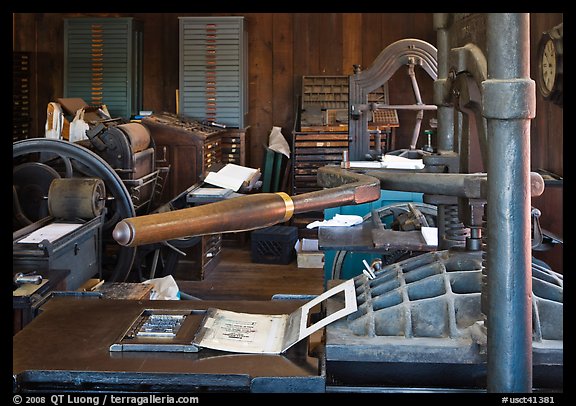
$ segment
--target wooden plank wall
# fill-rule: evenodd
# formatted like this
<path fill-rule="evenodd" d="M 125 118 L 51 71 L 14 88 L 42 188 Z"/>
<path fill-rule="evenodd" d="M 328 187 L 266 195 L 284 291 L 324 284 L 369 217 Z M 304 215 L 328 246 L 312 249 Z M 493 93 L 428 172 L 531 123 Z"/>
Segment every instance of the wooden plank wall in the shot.
<path fill-rule="evenodd" d="M 367 68 L 383 49 L 392 42 L 410 36 L 419 38 L 434 44 L 435 40 L 431 14 L 325 13 L 220 13 L 215 15 L 245 15 L 249 41 L 249 139 L 248 164 L 255 167 L 262 166 L 263 153 L 262 144 L 267 143 L 272 126 L 280 126 L 289 143 L 294 125 L 296 101 L 302 75 L 351 75 L 355 63 Z M 47 104 L 63 94 L 63 19 L 77 17 L 133 17 L 142 21 L 144 28 L 144 59 L 143 108 L 147 110 L 176 112 L 176 90 L 178 86 L 178 16 L 209 15 L 202 13 L 16 13 L 14 17 L 14 50 L 33 52 L 36 59 L 33 108 L 34 116 L 32 133 L 43 134 Z M 404 117 L 398 135 L 398 147 L 408 147 L 414 122 L 413 117 Z M 396 87 L 397 103 L 412 103 L 414 100 L 408 79 Z M 422 75 L 421 91 L 425 100 L 432 101 L 432 81 Z"/>
<path fill-rule="evenodd" d="M 251 155 L 248 162 L 258 166 L 261 162 L 261 144 L 266 141 L 272 125 L 281 126 L 287 139 L 294 124 L 294 112 L 300 77 L 304 75 L 348 75 L 352 73 L 352 64 L 360 64 L 365 70 L 387 45 L 397 40 L 409 37 L 418 38 L 436 44 L 431 13 L 250 13 L 245 15 L 249 34 L 249 115 Z M 32 52 L 34 57 L 34 71 L 32 109 L 34 117 L 33 133 L 43 134 L 47 103 L 61 96 L 63 87 L 63 18 L 84 16 L 95 17 L 131 16 L 144 21 L 144 108 L 149 110 L 176 112 L 175 92 L 178 85 L 178 16 L 208 14 L 142 13 L 15 13 L 14 18 L 14 50 Z M 544 101 L 537 95 L 537 114 L 532 126 L 532 159 L 535 167 L 543 167 L 563 176 L 562 109 Z M 560 13 L 537 13 L 531 15 L 533 49 L 541 32 L 563 20 Z M 413 97 L 409 81 L 402 81 L 403 72 L 399 71 L 390 84 L 392 98 L 400 103 L 412 103 Z M 408 146 L 414 122 L 410 112 L 400 112 L 399 147 Z M 430 101 L 432 88 L 425 74 L 418 77 L 424 99 Z M 532 72 L 536 70 L 535 54 L 533 54 Z M 240 15 L 221 13 L 217 15 Z"/>
<path fill-rule="evenodd" d="M 563 108 L 543 99 L 544 98 L 536 91 L 536 116 L 531 122 L 530 146 L 531 156 L 531 169 L 541 168 L 564 177 L 563 168 Z M 541 196 L 532 199 L 532 205 L 537 208 L 543 213 L 540 219 L 541 227 L 563 237 L 563 186 L 548 186 Z M 537 13 L 531 15 L 531 49 L 535 51 L 531 52 L 531 67 L 532 77 L 535 79 L 538 65 L 536 50 L 542 33 L 550 29 L 563 21 L 563 15 L 559 13 Z M 545 261 L 555 270 L 563 273 L 563 248 L 559 245 L 548 251 L 536 252 L 534 256 Z"/>
<path fill-rule="evenodd" d="M 209 15 L 245 15 L 249 40 L 249 97 L 247 166 L 261 167 L 263 158 L 262 144 L 266 144 L 272 126 L 280 126 L 289 143 L 295 119 L 296 103 L 301 75 L 351 75 L 354 63 L 368 68 L 381 51 L 392 42 L 405 38 L 418 38 L 436 45 L 432 13 L 222 13 L 216 14 L 192 13 L 14 13 L 13 18 L 13 51 L 33 52 L 33 75 L 31 109 L 33 117 L 32 132 L 43 136 L 47 104 L 63 94 L 63 19 L 71 17 L 134 17 L 142 21 L 144 26 L 144 110 L 176 112 L 176 90 L 178 86 L 178 16 Z M 563 109 L 545 101 L 537 93 L 537 114 L 531 125 L 531 167 L 545 169 L 563 176 Z M 531 17 L 531 70 L 535 78 L 536 67 L 535 52 L 540 34 L 563 20 L 562 13 L 533 13 Z M 546 195 L 539 199 L 539 207 L 543 212 L 543 225 L 562 236 L 562 199 Z M 390 81 L 390 102 L 401 104 L 414 104 L 414 96 L 407 74 L 399 70 Z M 397 133 L 397 148 L 409 147 L 415 120 L 413 112 L 399 111 L 400 128 Z M 432 103 L 432 81 L 421 69 L 417 69 L 417 77 L 424 102 Z M 425 115 L 422 130 L 427 128 L 430 115 Z M 420 136 L 419 147 L 427 140 Z"/>

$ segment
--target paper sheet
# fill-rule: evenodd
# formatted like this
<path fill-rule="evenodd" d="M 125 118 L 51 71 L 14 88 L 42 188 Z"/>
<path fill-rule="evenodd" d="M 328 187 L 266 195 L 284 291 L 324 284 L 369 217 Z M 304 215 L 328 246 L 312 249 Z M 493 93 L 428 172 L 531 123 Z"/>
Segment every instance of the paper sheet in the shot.
<path fill-rule="evenodd" d="M 318 239 L 310 239 L 302 238 L 301 243 L 302 251 L 318 251 L 319 249 L 319 243 Z"/>
<path fill-rule="evenodd" d="M 384 155 L 380 161 L 350 161 L 350 168 L 381 169 L 424 169 L 423 159 L 412 159 L 404 157 L 393 155 Z"/>
<path fill-rule="evenodd" d="M 350 164 L 350 168 L 360 168 L 375 169 L 379 169 L 383 167 L 382 162 L 378 161 L 351 161 Z"/>
<path fill-rule="evenodd" d="M 268 147 L 272 150 L 276 152 L 280 153 L 284 155 L 288 158 L 290 158 L 290 147 L 286 140 L 281 132 L 281 127 L 273 126 L 269 136 L 269 143 Z"/>
<path fill-rule="evenodd" d="M 358 215 L 346 215 L 336 214 L 332 219 L 320 221 L 315 221 L 307 225 L 307 228 L 310 229 L 318 227 L 347 227 L 362 223 L 363 221 L 363 217 Z"/>
<path fill-rule="evenodd" d="M 164 277 L 150 279 L 142 282 L 144 284 L 151 284 L 153 288 L 150 295 L 150 300 L 179 300 L 179 288 L 173 276 L 172 275 L 168 275 Z"/>
<path fill-rule="evenodd" d="M 421 227 L 421 232 L 425 240 L 427 245 L 436 246 L 438 245 L 438 228 L 434 227 Z"/>
<path fill-rule="evenodd" d="M 252 353 L 281 353 L 282 339 L 288 315 L 265 315 L 241 313 L 217 309 L 209 309 L 204 325 L 205 334 L 198 346 L 231 352 Z"/>
<path fill-rule="evenodd" d="M 82 224 L 60 223 L 53 223 L 36 230 L 17 242 L 22 243 L 39 243 L 44 240 L 48 240 L 49 242 L 53 242 L 62 237 L 82 226 Z"/>
<path fill-rule="evenodd" d="M 424 169 L 423 159 L 411 159 L 404 157 L 393 155 L 384 155 L 382 158 L 382 168 L 393 169 Z"/>

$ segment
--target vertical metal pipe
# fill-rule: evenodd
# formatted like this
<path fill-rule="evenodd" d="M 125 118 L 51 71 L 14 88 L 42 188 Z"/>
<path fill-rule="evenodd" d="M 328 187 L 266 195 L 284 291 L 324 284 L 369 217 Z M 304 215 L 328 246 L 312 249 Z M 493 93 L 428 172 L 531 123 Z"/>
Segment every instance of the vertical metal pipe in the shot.
<path fill-rule="evenodd" d="M 483 115 L 488 119 L 488 193 L 487 216 L 488 223 L 487 276 L 488 298 L 487 341 L 487 388 L 488 392 L 530 392 L 532 388 L 532 325 L 531 302 L 530 187 L 529 167 L 530 147 L 530 120 L 535 114 L 535 86 L 529 75 L 529 13 L 494 13 L 487 16 L 487 45 L 488 79 L 483 84 Z"/>
<path fill-rule="evenodd" d="M 438 70 L 437 79 L 434 84 L 434 97 L 435 103 L 438 107 L 437 114 L 437 130 L 436 147 L 439 154 L 455 152 L 454 135 L 454 107 L 449 101 L 447 93 L 448 89 L 449 57 L 450 46 L 449 41 L 449 28 L 451 24 L 451 13 L 435 13 L 433 16 L 433 22 L 437 35 L 437 56 Z M 448 226 L 451 222 L 450 214 L 455 205 L 438 204 L 438 249 L 448 249 L 452 245 L 458 244 L 451 237 L 447 235 L 448 230 Z"/>
<path fill-rule="evenodd" d="M 437 79 L 435 83 L 435 99 L 438 106 L 437 115 L 438 122 L 437 133 L 437 151 L 448 151 L 452 152 L 454 149 L 453 106 L 449 105 L 445 99 L 445 85 L 448 77 L 449 51 L 450 50 L 448 29 L 450 24 L 450 13 L 434 13 L 434 27 L 437 32 L 437 50 L 438 72 Z"/>
<path fill-rule="evenodd" d="M 421 105 L 423 104 L 418 84 L 416 78 L 414 68 L 414 64 L 411 63 L 408 67 L 408 73 L 411 80 L 412 86 L 416 101 L 416 105 Z M 421 123 L 423 119 L 423 110 L 417 110 L 415 127 L 413 133 L 410 145 L 410 150 L 416 149 L 417 143 L 419 136 L 421 127 Z"/>

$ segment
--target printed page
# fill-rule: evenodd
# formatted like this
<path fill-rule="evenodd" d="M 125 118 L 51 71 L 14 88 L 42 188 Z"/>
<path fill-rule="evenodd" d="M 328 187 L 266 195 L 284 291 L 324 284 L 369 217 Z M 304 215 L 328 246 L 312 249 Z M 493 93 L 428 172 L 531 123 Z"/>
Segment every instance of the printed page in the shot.
<path fill-rule="evenodd" d="M 350 279 L 327 291 L 306 303 L 291 314 L 277 315 L 269 315 L 245 313 L 241 313 L 213 308 L 208 309 L 202 325 L 193 342 L 196 346 L 231 352 L 246 353 L 279 354 L 286 351 L 293 345 L 334 321 L 346 316 L 357 310 L 354 280 Z M 308 325 L 312 308 L 337 295 L 343 296 L 342 308 L 334 313 L 312 324 Z"/>
<path fill-rule="evenodd" d="M 203 326 L 194 341 L 197 346 L 231 352 L 250 353 L 280 353 L 286 322 L 288 315 L 268 315 L 241 313 L 211 308 L 205 317 Z"/>

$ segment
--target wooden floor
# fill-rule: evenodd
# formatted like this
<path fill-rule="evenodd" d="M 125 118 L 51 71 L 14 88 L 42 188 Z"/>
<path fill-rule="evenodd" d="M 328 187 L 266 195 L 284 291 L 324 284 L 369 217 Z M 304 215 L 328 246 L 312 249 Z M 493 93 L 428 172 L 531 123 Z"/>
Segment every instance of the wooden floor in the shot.
<path fill-rule="evenodd" d="M 246 243 L 243 247 L 224 245 L 220 254 L 221 258 L 217 266 L 206 275 L 203 280 L 185 280 L 185 268 L 180 267 L 175 276 L 180 291 L 200 299 L 209 300 L 271 300 L 272 296 L 278 294 L 301 295 L 319 295 L 324 291 L 323 268 L 298 268 L 296 258 L 291 264 L 283 265 L 252 263 L 250 245 Z"/>

